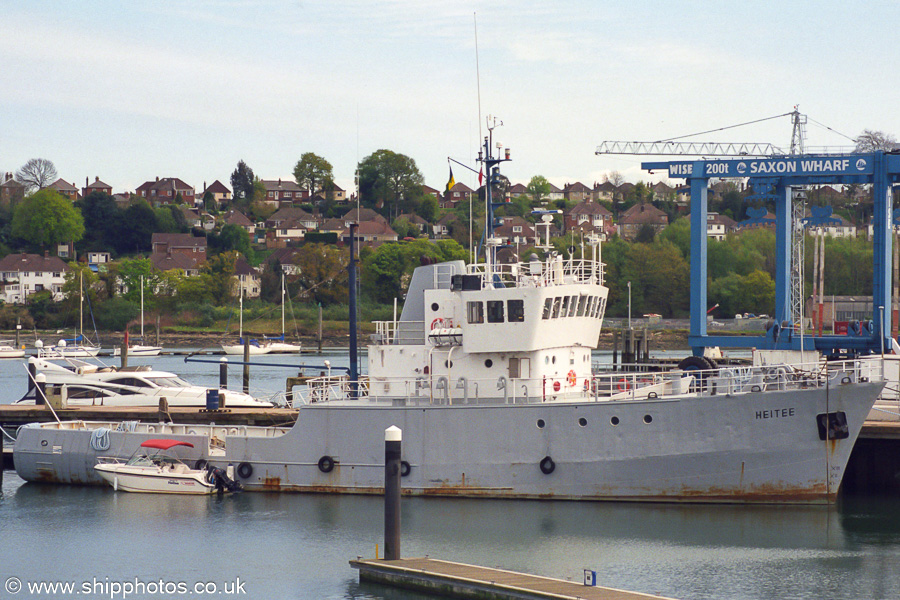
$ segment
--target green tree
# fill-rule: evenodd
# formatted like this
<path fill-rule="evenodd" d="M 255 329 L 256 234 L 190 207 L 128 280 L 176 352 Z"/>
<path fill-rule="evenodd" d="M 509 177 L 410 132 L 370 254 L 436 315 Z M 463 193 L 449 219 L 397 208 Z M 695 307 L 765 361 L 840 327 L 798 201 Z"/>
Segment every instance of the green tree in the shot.
<path fill-rule="evenodd" d="M 434 243 L 424 239 L 420 239 L 404 244 L 384 244 L 363 259 L 361 266 L 361 279 L 363 290 L 372 301 L 386 303 L 401 295 L 408 285 L 413 270 L 420 265 L 423 258 L 431 259 L 437 262 L 453 260 L 464 260 L 468 257 L 466 250 L 454 240 L 440 240 Z"/>
<path fill-rule="evenodd" d="M 243 227 L 233 224 L 226 224 L 222 229 L 218 236 L 210 236 L 209 240 L 218 250 L 223 252 L 234 251 L 240 252 L 250 262 L 254 262 L 255 257 L 248 233 Z"/>
<path fill-rule="evenodd" d="M 233 191 L 233 201 L 239 208 L 248 209 L 253 199 L 253 189 L 255 177 L 252 169 L 242 160 L 240 160 L 231 176 L 231 183 Z"/>
<path fill-rule="evenodd" d="M 201 267 L 201 274 L 209 276 L 205 281 L 217 305 L 229 304 L 236 296 L 237 289 L 237 282 L 234 276 L 235 270 L 235 265 L 238 255 L 235 251 L 221 253 L 208 259 L 206 263 Z"/>
<path fill-rule="evenodd" d="M 690 223 L 688 219 L 682 217 L 669 224 L 659 235 L 659 239 L 668 241 L 677 247 L 684 258 L 688 258 L 690 254 L 691 240 Z"/>
<path fill-rule="evenodd" d="M 115 248 L 120 254 L 147 251 L 151 249 L 152 234 L 157 230 L 156 215 L 146 200 L 141 200 L 132 204 L 124 211 L 120 233 L 115 239 Z"/>
<path fill-rule="evenodd" d="M 301 273 L 295 278 L 300 287 L 302 297 L 322 305 L 343 304 L 348 301 L 348 274 L 346 267 L 349 261 L 349 248 L 339 248 L 335 246 L 326 244 L 305 244 L 297 254 L 295 260 Z"/>
<path fill-rule="evenodd" d="M 419 216 L 430 223 L 434 223 L 439 207 L 437 199 L 432 194 L 428 194 L 423 197 L 416 211 Z"/>
<path fill-rule="evenodd" d="M 82 247 L 87 250 L 102 250 L 115 248 L 115 242 L 121 231 L 123 212 L 109 195 L 103 192 L 95 191 L 78 201 L 75 205 L 81 212 L 84 221 L 85 233 L 82 239 Z"/>
<path fill-rule="evenodd" d="M 537 205 L 543 202 L 544 198 L 550 194 L 551 188 L 549 181 L 544 177 L 540 175 L 534 175 L 531 179 L 526 187 L 527 192 L 530 197 L 533 204 Z"/>
<path fill-rule="evenodd" d="M 360 199 L 363 204 L 383 211 L 391 218 L 395 217 L 405 210 L 415 209 L 421 201 L 423 193 L 422 187 L 424 179 L 413 158 L 384 149 L 381 149 L 364 158 L 359 166 Z"/>
<path fill-rule="evenodd" d="M 294 169 L 293 173 L 298 186 L 308 191 L 311 198 L 318 192 L 325 189 L 327 184 L 333 181 L 333 170 L 332 166 L 326 159 L 311 152 L 307 152 L 302 154 Z"/>
<path fill-rule="evenodd" d="M 11 234 L 35 246 L 44 247 L 63 242 L 78 242 L 84 234 L 84 222 L 81 212 L 75 208 L 69 200 L 51 189 L 43 189 L 25 198 L 14 210 L 11 226 Z"/>

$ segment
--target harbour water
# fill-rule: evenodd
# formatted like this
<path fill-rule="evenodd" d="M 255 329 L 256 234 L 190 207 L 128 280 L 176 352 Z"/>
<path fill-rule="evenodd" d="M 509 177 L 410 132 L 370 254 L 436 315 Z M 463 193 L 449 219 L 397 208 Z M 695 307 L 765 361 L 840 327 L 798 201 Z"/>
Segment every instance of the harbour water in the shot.
<path fill-rule="evenodd" d="M 683 599 L 900 598 L 900 498 L 845 497 L 832 507 L 728 506 L 407 498 L 403 500 L 402 555 L 424 555 L 581 581 L 585 567 L 597 571 L 599 584 Z M 297 599 L 420 599 L 425 597 L 360 583 L 346 561 L 357 556 L 374 556 L 382 537 L 382 500 L 377 497 L 245 493 L 226 497 L 180 497 L 118 493 L 105 488 L 25 484 L 12 472 L 5 472 L 0 501 L 0 579 L 4 586 L 1 598 L 168 598 L 205 595 Z M 201 384 L 217 382 L 217 365 L 185 362 L 179 356 L 143 359 Z M 1 361 L 0 368 L 0 401 L 10 402 L 23 393 L 25 378 L 22 361 Z M 280 390 L 286 370 L 258 368 L 251 372 L 253 391 Z M 265 361 L 316 364 L 327 357 L 336 365 L 344 353 L 336 350 L 332 356 L 264 357 Z M 35 584 L 74 584 L 76 591 L 33 592 Z M 240 369 L 233 366 L 231 387 L 240 386 Z"/>

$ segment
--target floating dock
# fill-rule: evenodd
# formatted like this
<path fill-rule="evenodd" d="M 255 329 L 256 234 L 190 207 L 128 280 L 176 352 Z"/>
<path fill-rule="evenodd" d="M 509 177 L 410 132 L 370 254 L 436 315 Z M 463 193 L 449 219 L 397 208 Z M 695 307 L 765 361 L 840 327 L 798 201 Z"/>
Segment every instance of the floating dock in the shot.
<path fill-rule="evenodd" d="M 80 420 L 85 421 L 138 421 L 150 423 L 169 422 L 184 424 L 251 425 L 261 426 L 280 425 L 292 425 L 297 419 L 298 410 L 286 408 L 229 408 L 211 411 L 196 407 L 169 407 L 165 412 L 154 406 L 127 407 L 91 406 L 81 406 L 54 409 L 60 421 Z M 36 406 L 32 404 L 0 405 L 0 425 L 13 428 L 32 422 L 51 422 L 56 420 L 50 409 L 45 406 Z"/>
<path fill-rule="evenodd" d="M 485 600 L 622 600 L 659 599 L 665 597 L 598 586 L 498 569 L 446 561 L 425 557 L 393 560 L 358 559 L 350 561 L 351 567 L 358 569 L 360 582 L 372 582 L 446 597 Z"/>

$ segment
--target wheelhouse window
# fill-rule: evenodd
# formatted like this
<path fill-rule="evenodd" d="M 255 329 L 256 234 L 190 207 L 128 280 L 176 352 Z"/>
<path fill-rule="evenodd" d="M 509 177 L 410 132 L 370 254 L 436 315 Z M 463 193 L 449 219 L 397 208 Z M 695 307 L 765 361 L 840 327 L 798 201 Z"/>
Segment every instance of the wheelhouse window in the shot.
<path fill-rule="evenodd" d="M 552 317 L 553 319 L 559 318 L 560 313 L 561 301 L 561 297 L 556 297 L 553 302 L 553 306 Z"/>
<path fill-rule="evenodd" d="M 508 300 L 507 302 L 508 322 L 524 322 L 524 300 Z"/>
<path fill-rule="evenodd" d="M 503 301 L 487 301 L 487 319 L 489 323 L 502 323 L 504 320 L 504 316 Z"/>
<path fill-rule="evenodd" d="M 570 317 L 574 317 L 577 305 L 578 300 L 578 296 L 570 296 L 569 299 L 569 304 L 567 316 Z"/>
<path fill-rule="evenodd" d="M 484 323 L 484 306 L 482 302 L 478 301 L 469 301 L 467 304 L 467 320 L 469 324 L 477 324 Z"/>
<path fill-rule="evenodd" d="M 570 299 L 567 295 L 562 298 L 562 303 L 559 315 L 560 318 L 564 318 L 567 316 L 569 308 L 569 301 Z"/>
<path fill-rule="evenodd" d="M 577 316 L 581 317 L 585 316 L 588 303 L 589 297 L 585 296 L 579 296 L 578 301 Z"/>
<path fill-rule="evenodd" d="M 542 319 L 546 320 L 551 318 L 552 310 L 553 298 L 546 298 L 544 304 L 542 314 Z"/>

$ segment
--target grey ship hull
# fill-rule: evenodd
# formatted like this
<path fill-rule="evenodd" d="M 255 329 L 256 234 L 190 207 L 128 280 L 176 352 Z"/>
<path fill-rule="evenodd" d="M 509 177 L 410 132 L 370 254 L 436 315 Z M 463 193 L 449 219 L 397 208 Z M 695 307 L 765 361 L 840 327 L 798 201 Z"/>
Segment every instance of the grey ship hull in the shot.
<path fill-rule="evenodd" d="M 306 405 L 300 411 L 297 423 L 285 435 L 274 438 L 227 436 L 225 458 L 209 458 L 215 465 L 240 467 L 241 482 L 247 490 L 372 494 L 383 492 L 383 431 L 393 424 L 403 429 L 403 458 L 410 470 L 402 480 L 403 492 L 411 495 L 596 500 L 825 503 L 835 499 L 853 444 L 883 383 L 856 383 L 816 389 L 614 402 L 608 401 L 567 403 L 392 406 L 364 400 Z M 90 432 L 24 428 L 16 445 L 16 467 L 23 479 L 90 482 L 97 453 L 89 449 Z M 817 415 L 845 412 L 848 436 L 843 439 L 821 439 Z M 154 434 L 116 433 L 111 447 L 128 450 Z"/>

